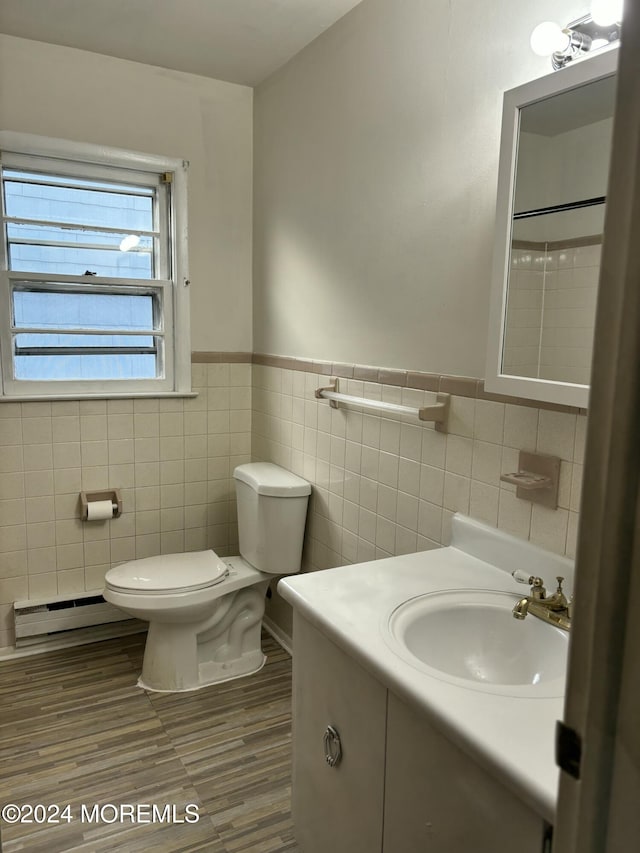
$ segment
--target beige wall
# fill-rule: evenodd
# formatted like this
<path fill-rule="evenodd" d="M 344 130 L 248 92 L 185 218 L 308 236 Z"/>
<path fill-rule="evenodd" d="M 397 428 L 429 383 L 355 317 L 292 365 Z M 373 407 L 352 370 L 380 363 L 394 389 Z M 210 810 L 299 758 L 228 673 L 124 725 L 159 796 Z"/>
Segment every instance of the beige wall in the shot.
<path fill-rule="evenodd" d="M 0 129 L 26 132 L 99 144 L 189 160 L 189 217 L 192 326 L 193 350 L 242 351 L 251 350 L 251 281 L 252 89 L 205 78 L 76 50 L 0 35 Z"/>
<path fill-rule="evenodd" d="M 258 352 L 475 376 L 484 374 L 502 96 L 505 90 L 551 71 L 549 60 L 534 56 L 529 47 L 529 32 L 543 19 L 557 20 L 561 25 L 584 12 L 584 4 L 565 0 L 495 0 L 490 4 L 469 0 L 366 0 L 256 90 L 254 118 L 254 347 Z"/>

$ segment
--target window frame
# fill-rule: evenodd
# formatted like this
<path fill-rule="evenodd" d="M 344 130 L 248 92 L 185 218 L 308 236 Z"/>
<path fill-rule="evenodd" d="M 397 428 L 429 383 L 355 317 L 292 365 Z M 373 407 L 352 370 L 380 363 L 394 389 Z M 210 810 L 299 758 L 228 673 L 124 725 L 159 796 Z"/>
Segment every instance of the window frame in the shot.
<path fill-rule="evenodd" d="M 167 241 L 154 237 L 158 242 L 156 278 L 140 279 L 90 276 L 72 276 L 9 270 L 4 226 L 0 249 L 0 351 L 2 382 L 1 400 L 97 397 L 182 396 L 191 392 L 191 357 L 189 319 L 189 289 L 187 231 L 187 161 L 96 145 L 0 130 L 0 155 L 4 168 L 37 171 L 79 179 L 119 181 L 131 185 L 137 182 L 148 186 L 154 184 L 153 175 L 162 191 L 154 196 L 154 226 L 160 235 L 166 233 Z M 29 380 L 15 378 L 13 361 L 13 335 L 18 332 L 13 323 L 12 296 L 14 289 L 32 284 L 37 288 L 47 282 L 53 285 L 50 292 L 88 285 L 100 292 L 122 293 L 139 291 L 153 294 L 155 305 L 161 312 L 160 322 L 152 333 L 160 342 L 157 365 L 162 375 L 149 379 Z"/>

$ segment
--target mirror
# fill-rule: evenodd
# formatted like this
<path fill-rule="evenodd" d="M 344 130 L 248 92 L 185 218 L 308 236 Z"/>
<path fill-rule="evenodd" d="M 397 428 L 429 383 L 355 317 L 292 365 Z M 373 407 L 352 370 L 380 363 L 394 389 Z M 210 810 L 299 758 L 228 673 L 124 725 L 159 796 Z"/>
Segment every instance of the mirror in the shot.
<path fill-rule="evenodd" d="M 500 157 L 493 285 L 485 389 L 495 393 L 586 408 L 587 404 L 615 100 L 616 48 L 505 93 Z"/>

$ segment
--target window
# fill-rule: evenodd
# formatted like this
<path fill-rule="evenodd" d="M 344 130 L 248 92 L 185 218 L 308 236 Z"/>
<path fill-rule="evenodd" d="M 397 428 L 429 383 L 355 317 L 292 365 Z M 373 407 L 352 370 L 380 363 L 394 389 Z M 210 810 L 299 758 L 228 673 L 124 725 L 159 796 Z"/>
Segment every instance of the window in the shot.
<path fill-rule="evenodd" d="M 119 395 L 133 393 L 183 393 L 189 391 L 190 357 L 186 260 L 186 163 L 19 134 L 0 133 L 3 231 L 0 334 L 3 392 L 5 396 Z"/>

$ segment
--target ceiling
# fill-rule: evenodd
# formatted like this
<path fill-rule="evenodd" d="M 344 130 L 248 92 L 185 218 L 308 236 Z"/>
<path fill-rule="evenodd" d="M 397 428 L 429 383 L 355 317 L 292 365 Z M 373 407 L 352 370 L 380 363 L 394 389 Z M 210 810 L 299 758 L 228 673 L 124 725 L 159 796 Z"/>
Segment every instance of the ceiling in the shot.
<path fill-rule="evenodd" d="M 0 33 L 66 46 L 252 86 L 260 83 L 356 5 L 361 0 L 0 0 Z"/>
<path fill-rule="evenodd" d="M 520 113 L 520 130 L 551 137 L 613 117 L 614 113 L 616 88 L 616 74 L 568 90 L 525 106 Z"/>

